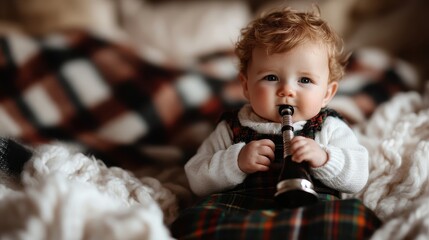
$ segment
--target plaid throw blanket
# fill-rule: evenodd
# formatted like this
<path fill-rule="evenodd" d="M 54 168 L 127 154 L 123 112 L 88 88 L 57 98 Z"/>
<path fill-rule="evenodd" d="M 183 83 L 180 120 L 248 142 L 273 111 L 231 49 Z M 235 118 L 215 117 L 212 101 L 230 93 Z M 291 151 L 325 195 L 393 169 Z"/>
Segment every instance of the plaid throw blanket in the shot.
<path fill-rule="evenodd" d="M 355 199 L 322 201 L 317 204 L 295 209 L 275 209 L 276 204 L 273 199 L 256 198 L 232 193 L 212 194 L 195 206 L 184 210 L 179 217 L 171 226 L 173 236 L 179 239 L 253 239 L 369 239 L 374 232 L 380 227 L 381 222 L 373 212 L 362 204 L 360 200 Z M 252 209 L 251 205 L 256 202 L 256 206 L 264 206 L 267 208 L 260 210 Z M 238 202 L 244 205 L 231 204 Z"/>
<path fill-rule="evenodd" d="M 0 136 L 12 137 L 24 143 L 33 144 L 46 143 L 54 140 L 77 143 L 84 147 L 91 154 L 111 165 L 116 165 L 128 168 L 150 163 L 182 164 L 193 155 L 198 147 L 214 126 L 222 112 L 243 105 L 240 85 L 236 78 L 234 57 L 227 53 L 220 54 L 214 53 L 200 58 L 196 64 L 188 69 L 176 69 L 152 64 L 136 54 L 125 44 L 120 44 L 98 37 L 90 32 L 75 30 L 70 30 L 49 35 L 38 39 L 22 35 L 10 35 L 0 36 Z M 363 120 L 362 115 L 369 116 L 377 105 L 386 100 L 399 91 L 407 91 L 409 81 L 400 70 L 405 67 L 392 60 L 383 68 L 374 68 L 364 56 L 369 55 L 356 53 L 353 57 L 340 91 L 331 103 L 332 107 L 346 116 L 351 123 Z M 360 78 L 361 87 L 356 86 L 356 75 Z M 347 83 L 351 83 L 354 91 L 347 91 Z M 371 109 L 363 103 L 372 102 Z M 221 73 L 228 68 L 229 74 Z"/>
<path fill-rule="evenodd" d="M 24 143 L 33 144 L 47 143 L 54 140 L 77 143 L 87 149 L 86 153 L 94 155 L 108 164 L 131 168 L 148 163 L 161 162 L 169 158 L 181 164 L 193 154 L 200 142 L 191 137 L 186 140 L 184 133 L 197 123 L 213 123 L 225 109 L 240 102 L 230 102 L 222 97 L 227 85 L 234 79 L 220 79 L 204 73 L 198 69 L 181 70 L 156 66 L 144 60 L 127 47 L 102 39 L 85 31 L 66 31 L 39 39 L 18 35 L 0 36 L 0 135 L 15 138 Z"/>

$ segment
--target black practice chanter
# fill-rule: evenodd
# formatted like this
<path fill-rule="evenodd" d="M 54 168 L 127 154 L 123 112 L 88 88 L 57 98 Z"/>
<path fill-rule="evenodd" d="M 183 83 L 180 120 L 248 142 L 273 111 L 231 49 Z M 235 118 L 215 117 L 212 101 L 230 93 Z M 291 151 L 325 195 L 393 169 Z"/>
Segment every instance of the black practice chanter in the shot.
<path fill-rule="evenodd" d="M 282 206 L 286 208 L 294 208 L 308 205 L 316 203 L 318 200 L 318 194 L 316 193 L 310 176 L 307 162 L 297 163 L 292 161 L 292 157 L 290 147 L 290 142 L 294 136 L 292 121 L 292 117 L 294 110 L 292 106 L 288 105 L 281 105 L 279 108 L 279 113 L 282 117 L 283 152 L 283 163 L 277 186 L 277 190 L 274 196 L 276 201 Z"/>

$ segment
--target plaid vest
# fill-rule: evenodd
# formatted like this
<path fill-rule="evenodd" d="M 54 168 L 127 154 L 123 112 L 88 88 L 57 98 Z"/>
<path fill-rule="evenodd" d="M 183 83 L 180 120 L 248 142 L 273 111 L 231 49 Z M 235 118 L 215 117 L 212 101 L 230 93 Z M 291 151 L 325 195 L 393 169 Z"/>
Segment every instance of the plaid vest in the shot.
<path fill-rule="evenodd" d="M 275 160 L 272 162 L 268 171 L 252 173 L 247 176 L 243 182 L 235 187 L 231 191 L 236 193 L 253 196 L 261 198 L 273 198 L 276 191 L 276 186 L 278 182 L 282 165 L 283 155 L 283 144 L 282 135 L 268 134 L 261 134 L 250 128 L 242 126 L 238 118 L 238 110 L 224 113 L 221 119 L 226 121 L 233 133 L 233 142 L 236 143 L 242 142 L 249 143 L 250 141 L 262 139 L 270 139 L 274 141 L 275 145 Z M 295 136 L 302 136 L 314 139 L 317 132 L 321 130 L 324 122 L 328 116 L 343 118 L 335 111 L 328 108 L 324 108 L 319 113 L 319 114 L 307 121 L 302 130 L 296 131 L 294 132 Z M 313 184 L 317 193 L 330 194 L 340 198 L 340 194 L 337 190 L 331 189 L 318 180 L 312 177 Z"/>

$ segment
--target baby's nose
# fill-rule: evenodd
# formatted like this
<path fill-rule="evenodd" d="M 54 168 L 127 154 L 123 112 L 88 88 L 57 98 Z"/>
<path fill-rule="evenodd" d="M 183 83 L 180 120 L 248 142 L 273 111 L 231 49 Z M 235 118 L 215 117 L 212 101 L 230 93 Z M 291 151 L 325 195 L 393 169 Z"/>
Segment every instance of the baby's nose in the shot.
<path fill-rule="evenodd" d="M 291 97 L 295 96 L 295 91 L 293 87 L 293 86 L 290 85 L 292 84 L 284 83 L 283 84 L 279 84 L 278 95 L 284 97 L 286 96 Z"/>

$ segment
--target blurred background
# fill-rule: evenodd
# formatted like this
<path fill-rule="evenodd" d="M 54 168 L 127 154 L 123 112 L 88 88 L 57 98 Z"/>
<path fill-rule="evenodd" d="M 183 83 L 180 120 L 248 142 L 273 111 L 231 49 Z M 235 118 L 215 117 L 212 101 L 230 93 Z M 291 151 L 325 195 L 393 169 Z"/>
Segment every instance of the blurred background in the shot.
<path fill-rule="evenodd" d="M 201 0 L 197 1 L 189 0 L 0 0 L 0 31 L 21 31 L 29 34 L 40 35 L 67 28 L 84 28 L 112 38 L 130 42 L 143 57 L 158 63 L 184 66 L 190 63 L 197 57 L 220 50 L 229 50 L 236 39 L 239 29 L 258 13 L 277 5 L 289 5 L 302 9 L 307 9 L 314 3 L 318 4 L 324 17 L 345 39 L 347 48 L 351 50 L 365 46 L 381 48 L 392 54 L 405 60 L 416 66 L 423 79 L 429 79 L 429 27 L 427 23 L 429 7 L 429 1 L 421 0 L 410 0 L 406 1 L 392 0 L 291 0 L 287 1 L 229 0 L 219 1 Z"/>
<path fill-rule="evenodd" d="M 234 45 L 242 28 L 256 16 L 277 6 L 289 6 L 301 10 L 311 10 L 314 3 L 320 8 L 322 17 L 344 38 L 346 49 L 353 53 L 346 75 L 335 98 L 331 101 L 331 107 L 343 114 L 351 124 L 364 123 L 379 106 L 398 93 L 414 90 L 423 92 L 425 84 L 429 78 L 429 27 L 427 23 L 429 4 L 428 0 L 269 0 L 263 1 L 249 0 L 0 0 L 0 136 L 12 137 L 30 145 L 53 141 L 72 142 L 83 146 L 88 152 L 109 163 L 129 167 L 158 162 L 162 165 L 183 164 L 193 155 L 200 144 L 213 128 L 223 111 L 240 106 L 244 103 L 240 85 L 237 79 L 236 60 L 233 54 Z"/>

